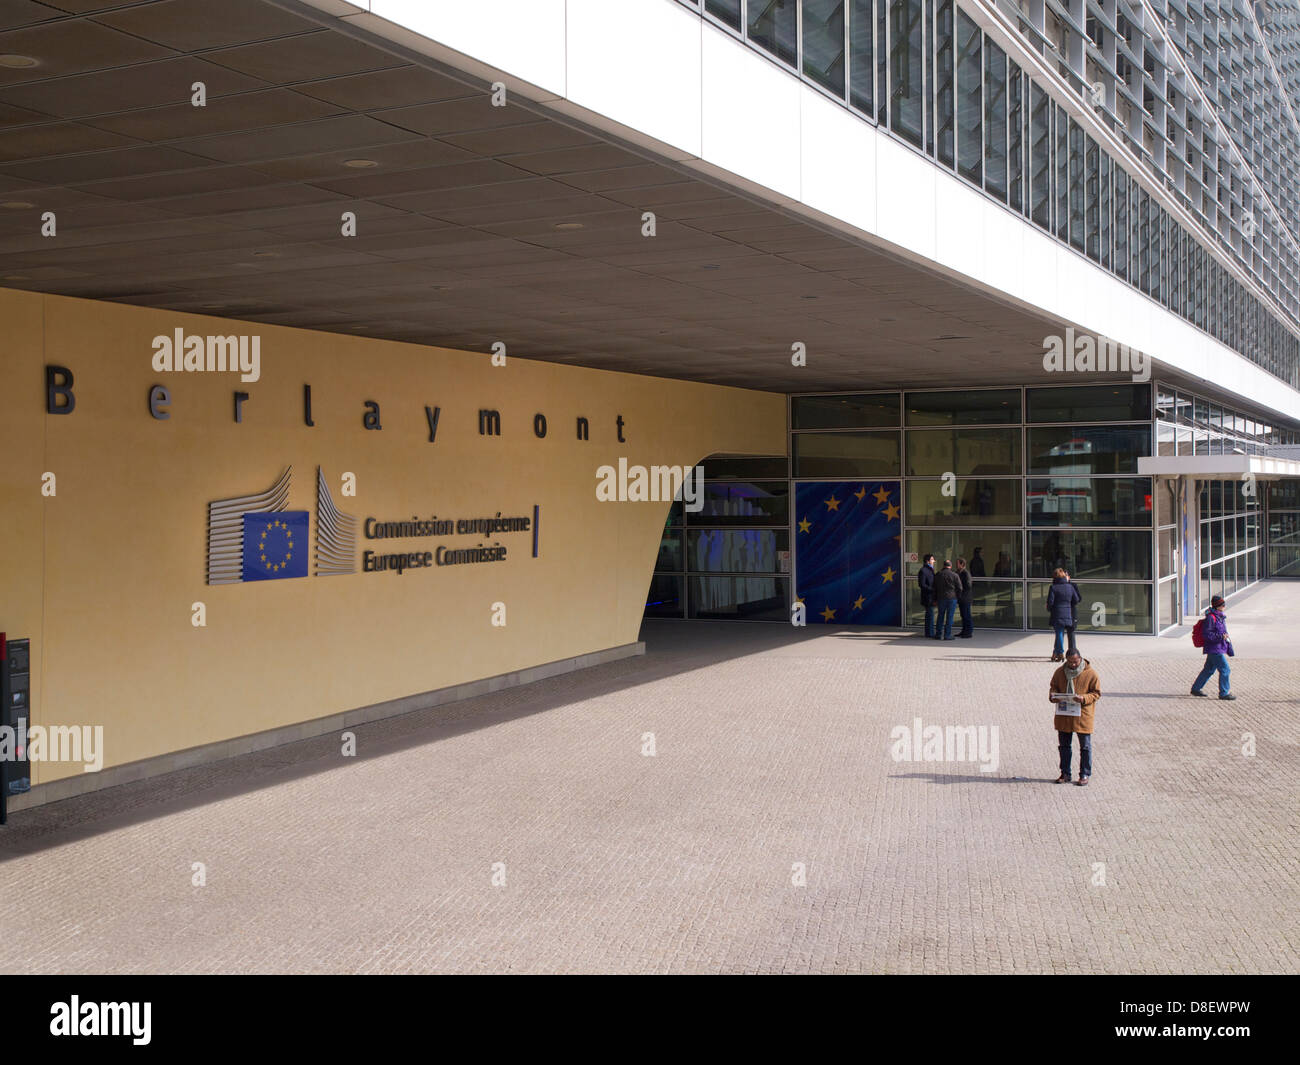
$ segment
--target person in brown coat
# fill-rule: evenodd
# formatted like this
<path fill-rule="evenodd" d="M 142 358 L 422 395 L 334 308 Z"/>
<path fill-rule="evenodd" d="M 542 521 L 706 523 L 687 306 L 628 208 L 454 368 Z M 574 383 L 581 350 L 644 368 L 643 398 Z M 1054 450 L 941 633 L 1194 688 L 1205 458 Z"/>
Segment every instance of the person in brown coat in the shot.
<path fill-rule="evenodd" d="M 1080 772 L 1076 786 L 1087 786 L 1092 772 L 1092 736 L 1096 702 L 1102 697 L 1098 674 L 1075 648 L 1067 654 L 1064 664 L 1055 671 L 1050 684 L 1051 702 L 1063 710 L 1077 708 L 1077 714 L 1059 713 L 1054 717 L 1054 726 L 1058 732 L 1060 767 L 1060 775 L 1055 783 L 1070 783 L 1072 737 L 1078 734 L 1080 753 Z M 1070 695 L 1072 700 L 1062 701 L 1058 696 Z"/>

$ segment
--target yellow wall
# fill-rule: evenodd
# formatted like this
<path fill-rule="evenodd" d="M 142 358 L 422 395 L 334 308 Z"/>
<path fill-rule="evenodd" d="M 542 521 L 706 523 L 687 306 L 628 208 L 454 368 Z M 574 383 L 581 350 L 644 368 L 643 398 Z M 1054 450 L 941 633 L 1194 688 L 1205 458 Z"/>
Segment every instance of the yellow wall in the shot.
<path fill-rule="evenodd" d="M 33 639 L 33 724 L 103 724 L 106 767 L 635 641 L 667 504 L 597 502 L 595 470 L 601 464 L 691 465 L 710 453 L 783 453 L 785 400 L 778 395 L 509 359 L 505 367 L 492 367 L 490 356 L 0 289 L 0 398 L 0 629 Z M 504 562 L 322 578 L 309 578 L 217 586 L 206 585 L 207 503 L 264 490 L 291 464 L 290 510 L 308 510 L 314 534 L 318 463 L 329 477 L 336 507 L 362 518 L 525 516 L 541 504 L 541 558 L 532 559 L 529 532 L 498 535 L 510 552 Z M 151 367 L 153 337 L 179 328 L 197 334 L 261 334 L 261 380 L 244 385 L 232 373 L 158 373 Z M 75 373 L 76 411 L 65 417 L 45 414 L 44 366 L 62 363 Z M 358 533 L 358 550 L 387 551 L 472 545 L 482 536 L 368 541 Z M 150 418 L 146 397 L 154 383 L 171 389 L 170 421 Z M 80 764 L 34 763 L 34 785 L 82 771 Z M 501 410 L 503 437 L 478 435 L 479 407 Z M 363 430 L 364 400 L 380 402 L 383 432 Z M 424 404 L 443 408 L 436 443 L 429 444 Z M 312 384 L 314 429 L 302 422 L 302 384 Z M 242 425 L 232 421 L 232 392 L 249 391 Z M 358 495 L 347 499 L 338 490 L 343 471 L 357 474 Z M 575 418 L 590 418 L 591 442 L 576 441 Z M 41 497 L 41 474 L 57 475 L 57 496 Z M 206 603 L 207 627 L 190 624 L 194 602 Z M 507 626 L 491 626 L 491 608 L 506 603 Z M 548 418 L 547 438 L 533 436 L 533 414 Z M 616 443 L 615 414 L 625 417 L 627 444 Z"/>

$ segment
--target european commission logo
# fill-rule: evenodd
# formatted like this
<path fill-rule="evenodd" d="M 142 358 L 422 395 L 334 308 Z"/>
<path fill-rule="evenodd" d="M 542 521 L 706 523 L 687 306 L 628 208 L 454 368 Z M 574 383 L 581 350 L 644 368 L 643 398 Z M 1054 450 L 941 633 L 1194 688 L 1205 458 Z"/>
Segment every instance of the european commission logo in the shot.
<path fill-rule="evenodd" d="M 293 467 L 288 467 L 267 491 L 209 503 L 207 583 L 213 585 L 307 577 L 309 567 L 310 519 L 308 510 L 287 511 Z M 355 516 L 340 512 L 334 505 L 322 468 L 317 467 L 316 574 L 322 576 L 356 573 L 355 561 L 357 522 Z"/>

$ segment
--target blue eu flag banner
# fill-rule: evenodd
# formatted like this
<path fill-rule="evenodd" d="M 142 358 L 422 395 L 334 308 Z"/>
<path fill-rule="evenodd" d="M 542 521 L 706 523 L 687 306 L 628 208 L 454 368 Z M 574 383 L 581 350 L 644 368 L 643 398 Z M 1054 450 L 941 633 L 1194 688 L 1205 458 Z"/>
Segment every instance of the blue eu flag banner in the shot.
<path fill-rule="evenodd" d="M 243 555 L 242 578 L 245 582 L 300 577 L 307 577 L 308 539 L 308 513 L 304 511 L 248 513 L 243 516 Z"/>

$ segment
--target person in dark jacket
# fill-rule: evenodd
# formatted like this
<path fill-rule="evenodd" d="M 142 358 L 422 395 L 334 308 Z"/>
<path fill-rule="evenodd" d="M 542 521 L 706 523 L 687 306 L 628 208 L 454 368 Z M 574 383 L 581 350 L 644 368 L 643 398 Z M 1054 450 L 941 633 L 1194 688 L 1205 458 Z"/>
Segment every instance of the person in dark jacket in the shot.
<path fill-rule="evenodd" d="M 982 578 L 987 577 L 985 560 L 982 555 L 982 547 L 978 546 L 974 548 L 969 569 L 971 577 Z"/>
<path fill-rule="evenodd" d="M 951 560 L 945 560 L 942 568 L 935 577 L 935 596 L 938 603 L 939 619 L 935 626 L 941 630 L 941 639 L 946 640 L 954 639 L 952 628 L 953 619 L 961 592 L 962 582 L 953 569 Z"/>
<path fill-rule="evenodd" d="M 936 615 L 934 555 L 928 553 L 923 559 L 923 564 L 918 574 L 921 601 L 925 614 L 925 637 L 930 638 L 938 638 L 936 631 Z"/>
<path fill-rule="evenodd" d="M 1226 615 L 1223 610 L 1225 602 L 1222 596 L 1212 596 L 1211 606 L 1206 612 L 1202 628 L 1204 641 L 1202 650 L 1205 656 L 1205 664 L 1190 690 L 1193 696 L 1207 697 L 1202 689 L 1211 676 L 1217 671 L 1219 675 L 1219 698 L 1223 700 L 1235 700 L 1236 696 L 1230 692 L 1230 667 L 1227 660 L 1234 652 L 1226 627 Z"/>
<path fill-rule="evenodd" d="M 962 557 L 958 557 L 955 563 L 955 570 L 961 582 L 961 589 L 957 600 L 962 620 L 962 630 L 957 634 L 957 638 L 973 638 L 972 606 L 973 592 L 971 573 L 967 571 L 966 560 Z"/>
<path fill-rule="evenodd" d="M 1055 634 L 1054 650 L 1050 661 L 1059 662 L 1063 660 L 1063 647 L 1064 637 L 1068 632 L 1068 643 L 1070 654 L 1077 649 L 1075 633 L 1076 629 L 1076 607 L 1082 598 L 1078 588 L 1070 581 L 1068 573 L 1062 567 L 1055 570 L 1053 583 L 1047 594 L 1046 604 Z"/>

